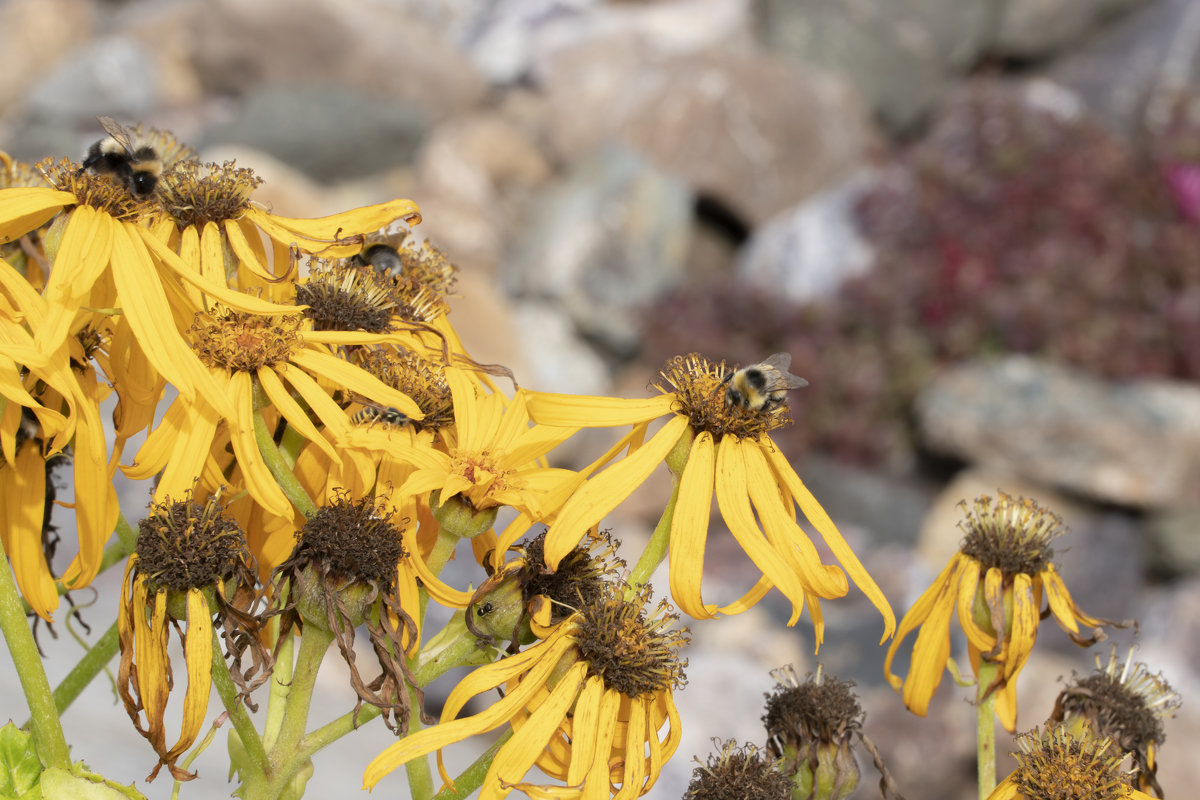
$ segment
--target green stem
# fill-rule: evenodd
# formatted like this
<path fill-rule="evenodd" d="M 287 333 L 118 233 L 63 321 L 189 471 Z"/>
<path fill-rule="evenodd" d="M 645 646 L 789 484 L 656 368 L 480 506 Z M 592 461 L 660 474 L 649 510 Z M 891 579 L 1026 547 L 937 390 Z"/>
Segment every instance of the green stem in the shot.
<path fill-rule="evenodd" d="M 250 760 L 250 766 L 260 774 L 265 774 L 268 767 L 268 759 L 262 742 L 244 705 L 240 700 L 238 690 L 227 669 L 221 646 L 220 637 L 214 632 L 212 639 L 213 658 L 212 673 L 213 683 L 235 730 Z"/>
<path fill-rule="evenodd" d="M 434 576 L 438 576 L 455 552 L 460 538 L 457 534 L 447 532 L 444 527 L 439 525 L 437 539 L 427 561 L 428 568 Z M 429 598 L 427 587 L 421 586 L 419 590 L 420 603 L 419 610 L 419 621 L 423 625 Z"/>
<path fill-rule="evenodd" d="M 2 543 L 0 543 L 0 628 L 17 672 L 31 713 L 31 729 L 40 760 L 45 767 L 59 767 L 65 769 L 70 768 L 70 756 L 53 695 L 31 630 L 27 621 L 20 596 Z"/>
<path fill-rule="evenodd" d="M 985 800 L 996 787 L 995 738 L 995 691 L 991 689 L 1000 667 L 999 663 L 982 660 L 979 670 L 977 689 L 977 764 L 979 795 L 980 800 Z"/>
<path fill-rule="evenodd" d="M 276 445 L 260 410 L 254 413 L 254 429 L 256 443 L 266 465 L 280 486 L 285 495 L 300 512 L 308 518 L 316 514 L 316 506 L 295 476 L 287 462 L 287 460 Z"/>
<path fill-rule="evenodd" d="M 434 793 L 433 776 L 428 757 L 413 758 L 405 764 L 405 769 L 411 800 L 430 800 Z M 409 736 L 422 729 L 422 724 L 419 712 L 410 715 Z M 410 699 L 414 710 L 419 709 L 419 699 L 415 690 L 410 689 Z"/>
<path fill-rule="evenodd" d="M 650 581 L 651 576 L 667 555 L 673 515 L 679 495 L 680 479 L 673 474 L 673 487 L 671 496 L 656 527 L 629 576 L 626 597 L 632 597 L 639 589 Z"/>
<path fill-rule="evenodd" d="M 55 704 L 59 714 L 63 713 L 90 683 L 108 664 L 119 649 L 118 625 L 115 621 L 85 654 L 66 677 L 60 683 L 53 693 Z"/>
<path fill-rule="evenodd" d="M 286 785 L 307 760 L 298 757 L 298 749 L 303 738 L 314 691 L 316 679 L 320 666 L 334 638 L 333 633 L 309 623 L 300 637 L 300 643 L 279 735 L 270 755 L 272 772 L 268 797 L 276 798 Z"/>
<path fill-rule="evenodd" d="M 276 644 L 276 658 L 269 684 L 269 690 L 266 719 L 263 728 L 264 748 L 271 749 L 277 739 L 281 728 L 288 695 L 290 691 L 295 658 L 294 638 L 290 632 L 287 638 L 282 644 Z M 279 617 L 275 616 L 269 624 L 270 641 L 278 641 Z M 284 587 L 283 592 L 289 591 Z"/>
<path fill-rule="evenodd" d="M 447 787 L 434 796 L 433 800 L 460 800 L 481 787 L 494 759 L 502 747 L 513 735 L 511 729 L 501 736 L 465 770 L 453 781 L 453 788 Z"/>
<path fill-rule="evenodd" d="M 439 677 L 455 667 L 491 663 L 496 653 L 495 648 L 480 647 L 477 636 L 466 627 L 465 611 L 459 611 L 452 616 L 446 627 L 425 645 L 417 659 L 414 675 L 417 687 L 426 687 Z"/>

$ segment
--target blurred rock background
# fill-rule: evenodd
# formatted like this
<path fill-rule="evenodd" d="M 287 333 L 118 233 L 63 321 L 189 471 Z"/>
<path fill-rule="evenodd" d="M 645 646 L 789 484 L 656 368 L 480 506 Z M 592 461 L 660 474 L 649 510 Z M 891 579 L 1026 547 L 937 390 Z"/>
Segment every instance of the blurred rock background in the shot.
<path fill-rule="evenodd" d="M 404 195 L 421 203 L 424 232 L 462 268 L 453 320 L 479 361 L 510 364 L 522 384 L 539 390 L 639 396 L 669 356 L 694 351 L 742 365 L 784 349 L 811 385 L 790 398 L 796 424 L 777 438 L 902 615 L 959 544 L 957 501 L 1000 490 L 1033 497 L 1062 514 L 1070 530 L 1057 551 L 1069 588 L 1089 614 L 1140 620 L 1140 631 L 1116 633 L 1185 697 L 1160 756 L 1160 783 L 1173 798 L 1200 782 L 1200 766 L 1185 755 L 1200 733 L 1200 653 L 1200 112 L 1188 92 L 1200 76 L 1200 5 L 1190 0 L 503 0 L 374 0 L 352 4 L 338 0 L 3 0 L 0 4 L 0 147 L 20 159 L 80 155 L 100 134 L 96 114 L 170 129 L 212 162 L 235 158 L 267 179 L 256 197 L 282 215 L 311 217 Z M 947 678 L 926 719 L 912 717 L 882 680 L 879 618 L 860 595 L 823 605 L 828 629 L 819 656 L 827 671 L 856 680 L 868 713 L 866 725 L 908 798 L 973 797 L 973 710 Z M 777 595 L 736 620 L 694 625 L 689 687 L 681 697 L 686 738 L 651 799 L 678 798 L 713 737 L 757 741 L 768 669 L 794 661 L 802 673 L 817 666 L 808 620 L 789 630 Z M 168 785 L 142 786 L 147 750 L 99 685 L 66 720 L 101 735 L 76 743 L 76 756 L 164 798 Z M 1021 681 L 1023 729 L 1043 721 L 1066 674 L 1091 670 L 1093 654 L 1077 650 L 1049 624 Z M 381 725 L 317 759 L 312 796 L 356 791 L 365 756 L 387 745 Z M 631 547 L 650 531 L 665 496 L 666 479 L 643 490 L 610 522 Z M 748 583 L 735 548 L 715 530 L 708 579 L 715 595 Z M 193 796 L 226 796 L 219 751 L 196 762 L 206 780 L 183 788 Z M 329 679 L 328 714 L 348 707 L 348 687 Z M 142 499 L 132 497 L 125 513 L 139 519 Z M 869 766 L 859 796 L 871 796 Z"/>

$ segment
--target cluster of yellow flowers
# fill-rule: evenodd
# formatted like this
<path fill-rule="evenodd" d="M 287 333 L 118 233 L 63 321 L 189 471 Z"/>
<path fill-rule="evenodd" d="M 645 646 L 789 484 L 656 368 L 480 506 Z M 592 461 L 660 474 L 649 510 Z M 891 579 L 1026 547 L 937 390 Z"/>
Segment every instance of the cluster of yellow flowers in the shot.
<path fill-rule="evenodd" d="M 774 588 L 790 600 L 794 625 L 807 605 L 818 647 L 824 634 L 820 600 L 844 597 L 852 581 L 881 612 L 885 642 L 897 624 L 883 593 L 769 436 L 789 420 L 785 402 L 751 408 L 726 399 L 731 369 L 691 354 L 668 363 L 650 399 L 566 396 L 496 386 L 507 370 L 471 359 L 447 317 L 455 267 L 410 231 L 421 219 L 416 203 L 399 199 L 316 220 L 273 215 L 252 198 L 259 179 L 233 164 L 202 164 L 167 133 L 136 130 L 165 158 L 154 192 L 137 194 L 117 176 L 64 161 L 29 168 L 0 155 L 0 501 L 5 505 L 0 537 L 27 605 L 49 622 L 63 592 L 87 586 L 102 568 L 126 560 L 119 625 L 120 692 L 131 718 L 176 780 L 194 778 L 180 762 L 203 728 L 212 679 L 234 722 L 234 763 L 246 797 L 297 796 L 313 752 L 379 713 L 400 738 L 364 768 L 368 788 L 398 766 L 501 725 L 511 728 L 473 777 L 442 781 L 456 795 L 482 785 L 482 797 L 638 797 L 648 792 L 680 741 L 673 691 L 683 684 L 683 633 L 666 605 L 647 611 L 649 573 L 667 559 L 670 595 L 682 613 L 699 620 L 743 612 Z M 986 691 L 1000 693 L 1000 719 L 1015 725 L 1015 680 L 1035 637 L 1043 586 L 1055 616 L 1068 628 L 1099 623 L 1076 610 L 1049 561 L 1034 554 L 1014 571 L 987 546 L 968 547 L 900 625 L 901 638 L 923 623 L 908 680 L 893 679 L 911 709 L 923 713 L 949 657 L 949 616 L 955 607 L 969 635 L 972 665 L 1000 664 Z M 675 479 L 651 542 L 626 575 L 598 524 L 664 461 Z M 702 578 L 713 497 L 722 520 L 762 576 L 741 597 L 722 606 L 704 598 Z M 332 642 L 346 655 L 361 704 L 343 724 L 305 733 L 314 672 Z M 45 547 L 47 474 L 66 454 L 73 462 L 78 554 L 61 575 L 52 574 Z M 547 457 L 583 428 L 626 429 L 611 448 L 582 470 L 551 468 Z M 172 685 L 166 642 L 171 628 L 182 633 L 188 680 L 180 736 L 169 744 L 163 717 Z M 437 726 L 419 729 L 420 689 L 453 666 L 478 666 L 454 690 Z M 136 529 L 120 518 L 114 481 L 116 473 L 153 482 L 153 507 Z M 439 573 L 465 537 L 484 576 L 477 590 L 446 585 Z M 273 673 L 267 732 L 259 736 L 241 708 Z M 367 626 L 381 675 L 363 679 L 353 661 L 354 630 Z M 431 636 L 423 628 L 429 599 L 459 611 L 446 628 Z M 467 700 L 496 688 L 505 696 L 474 716 L 458 718 Z M 430 796 L 429 775 L 409 769 L 414 796 Z M 824 563 L 802 520 L 818 533 L 837 563 Z M 107 436 L 101 408 L 111 408 L 113 436 Z M 494 529 L 501 508 L 512 518 Z M 972 607 L 980 582 L 985 604 Z"/>

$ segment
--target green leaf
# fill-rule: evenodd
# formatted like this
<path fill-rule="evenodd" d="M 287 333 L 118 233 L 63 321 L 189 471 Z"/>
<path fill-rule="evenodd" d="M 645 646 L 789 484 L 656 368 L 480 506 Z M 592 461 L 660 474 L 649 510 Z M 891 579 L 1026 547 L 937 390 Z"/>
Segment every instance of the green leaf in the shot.
<path fill-rule="evenodd" d="M 144 795 L 131 786 L 123 786 L 93 773 L 80 761 L 73 765 L 70 771 L 59 768 L 51 768 L 42 773 L 42 800 L 146 800 Z"/>
<path fill-rule="evenodd" d="M 18 798 L 35 791 L 42 773 L 42 767 L 30 734 L 18 728 L 11 721 L 0 730 L 0 796 Z"/>

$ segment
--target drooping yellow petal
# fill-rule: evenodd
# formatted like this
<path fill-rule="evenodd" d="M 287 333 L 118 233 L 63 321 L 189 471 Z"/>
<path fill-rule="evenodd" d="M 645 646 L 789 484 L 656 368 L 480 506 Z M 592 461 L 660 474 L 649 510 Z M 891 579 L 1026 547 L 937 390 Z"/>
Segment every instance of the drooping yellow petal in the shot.
<path fill-rule="evenodd" d="M 896 619 L 889 603 L 883 593 L 839 532 L 831 519 L 788 463 L 785 457 L 772 442 L 761 450 L 770 462 L 777 479 L 790 493 L 805 516 L 818 532 L 851 579 L 876 607 L 884 618 L 885 628 L 880 644 L 892 636 L 896 629 Z"/>
<path fill-rule="evenodd" d="M 1055 618 L 1063 628 L 1072 633 L 1078 633 L 1076 622 L 1088 627 L 1097 627 L 1106 624 L 1106 620 L 1084 614 L 1074 602 L 1062 578 L 1054 564 L 1048 564 L 1040 574 L 1045 589 L 1049 607 Z"/>
<path fill-rule="evenodd" d="M 1014 779 L 1015 773 L 1005 778 L 988 796 L 985 800 L 1016 800 L 1021 796 L 1019 787 Z"/>
<path fill-rule="evenodd" d="M 571 626 L 561 624 L 557 632 L 548 639 L 521 653 L 475 670 L 458 683 L 447 700 L 440 724 L 414 732 L 394 743 L 373 759 L 364 772 L 364 788 L 373 788 L 380 779 L 408 761 L 474 735 L 491 730 L 505 723 L 542 687 L 564 651 L 574 644 L 564 636 Z M 458 719 L 454 718 L 469 698 L 502 685 L 527 671 L 518 685 L 503 698 L 475 716 Z"/>
<path fill-rule="evenodd" d="M 956 608 L 957 580 L 935 584 L 939 590 L 933 602 L 930 612 L 921 626 L 913 649 L 910 667 L 903 684 L 902 699 L 909 710 L 920 716 L 926 716 L 929 703 L 943 676 L 950 653 L 950 619 Z"/>
<path fill-rule="evenodd" d="M 511 740 L 503 746 L 497 755 L 478 800 L 506 797 L 513 788 L 522 789 L 525 785 L 521 780 L 539 758 L 546 744 L 566 718 L 579 696 L 585 681 L 588 665 L 584 662 L 576 662 L 555 686 L 550 695 L 515 732 Z"/>
<path fill-rule="evenodd" d="M 918 628 L 928 619 L 934 608 L 949 587 L 953 586 L 956 594 L 961 569 L 970 568 L 964 565 L 964 561 L 970 561 L 960 552 L 956 552 L 946 566 L 934 581 L 922 594 L 901 620 L 895 637 L 890 644 L 885 658 L 884 671 L 889 682 L 897 691 L 901 688 L 902 680 L 891 672 L 891 664 L 900 646 L 909 633 Z"/>
<path fill-rule="evenodd" d="M 992 651 L 996 644 L 996 637 L 986 631 L 976 623 L 974 613 L 975 597 L 978 591 L 979 569 L 964 569 L 961 573 L 957 602 L 957 613 L 959 621 L 971 645 L 982 652 Z"/>
<path fill-rule="evenodd" d="M 147 576 L 137 575 L 134 579 L 135 583 L 133 605 L 135 649 L 137 663 L 133 675 L 146 718 L 146 735 L 159 754 L 165 751 L 164 713 L 170 689 L 167 677 L 169 669 L 167 651 L 166 592 L 155 592 L 153 598 L 153 610 L 148 624 L 144 610 L 150 601 Z"/>
<path fill-rule="evenodd" d="M 586 531 L 600 522 L 603 517 L 623 501 L 643 482 L 673 448 L 688 425 L 688 420 L 683 417 L 673 417 L 643 447 L 591 478 L 571 497 L 547 532 L 545 540 L 545 564 L 554 569 L 560 560 L 576 546 Z"/>
<path fill-rule="evenodd" d="M 648 709 L 646 699 L 636 698 L 631 701 L 629 721 L 625 736 L 624 751 L 625 756 L 621 781 L 622 787 L 612 800 L 634 800 L 644 793 L 649 766 L 644 755 L 647 727 Z"/>
<path fill-rule="evenodd" d="M 213 658 L 213 628 L 211 614 L 203 593 L 197 589 L 189 589 L 187 593 L 187 628 L 184 638 L 184 647 L 188 684 L 185 696 L 180 736 L 177 742 L 162 758 L 170 764 L 195 741 L 204 723 L 212 683 L 211 678 Z"/>
<path fill-rule="evenodd" d="M 0 466 L 0 534 L 22 596 L 39 616 L 48 621 L 53 621 L 53 613 L 59 603 L 59 598 L 42 546 L 45 498 L 45 462 L 35 441 L 28 440 L 19 447 L 15 461 Z"/>
<path fill-rule="evenodd" d="M 572 744 L 571 757 L 565 776 L 561 777 L 567 784 L 577 786 L 583 784 L 592 766 L 591 759 L 585 756 L 599 752 L 596 743 L 602 701 L 606 693 L 603 681 L 596 676 L 587 681 L 579 697 L 571 721 Z"/>
<path fill-rule="evenodd" d="M 1035 598 L 1030 575 L 1019 572 L 1014 575 L 1012 607 L 1012 631 L 1001 674 L 1007 681 L 1015 683 L 1018 674 L 1027 661 L 1036 640 L 1039 621 L 1039 604 Z"/>
<path fill-rule="evenodd" d="M 792 614 L 787 625 L 795 625 L 802 611 L 805 592 L 801 580 L 772 550 L 758 526 L 753 514 L 747 494 L 747 477 L 743 452 L 731 437 L 724 437 L 717 448 L 715 486 L 717 501 L 722 516 L 738 543 L 758 568 L 792 603 Z"/>
<path fill-rule="evenodd" d="M 697 435 L 693 442 L 682 474 L 671 525 L 669 554 L 669 580 L 671 595 L 682 612 L 696 619 L 710 619 L 717 606 L 703 604 L 701 586 L 714 486 L 715 462 L 715 447 L 711 433 L 704 431 Z"/>
<path fill-rule="evenodd" d="M 89 585 L 99 571 L 105 545 L 115 527 L 119 514 L 118 498 L 108 470 L 107 436 L 100 417 L 99 398 L 87 398 L 80 388 L 75 406 L 78 420 L 76 431 L 73 463 L 75 507 L 79 550 L 63 574 L 63 582 L 70 588 L 79 588 Z"/>
<path fill-rule="evenodd" d="M 291 515 L 291 504 L 268 469 L 258 448 L 254 431 L 254 413 L 252 399 L 252 376 L 245 372 L 234 372 L 230 377 L 230 397 L 236 409 L 236 418 L 228 420 L 231 430 L 231 442 L 238 464 L 242 471 L 248 492 L 269 512 L 278 516 Z"/>

